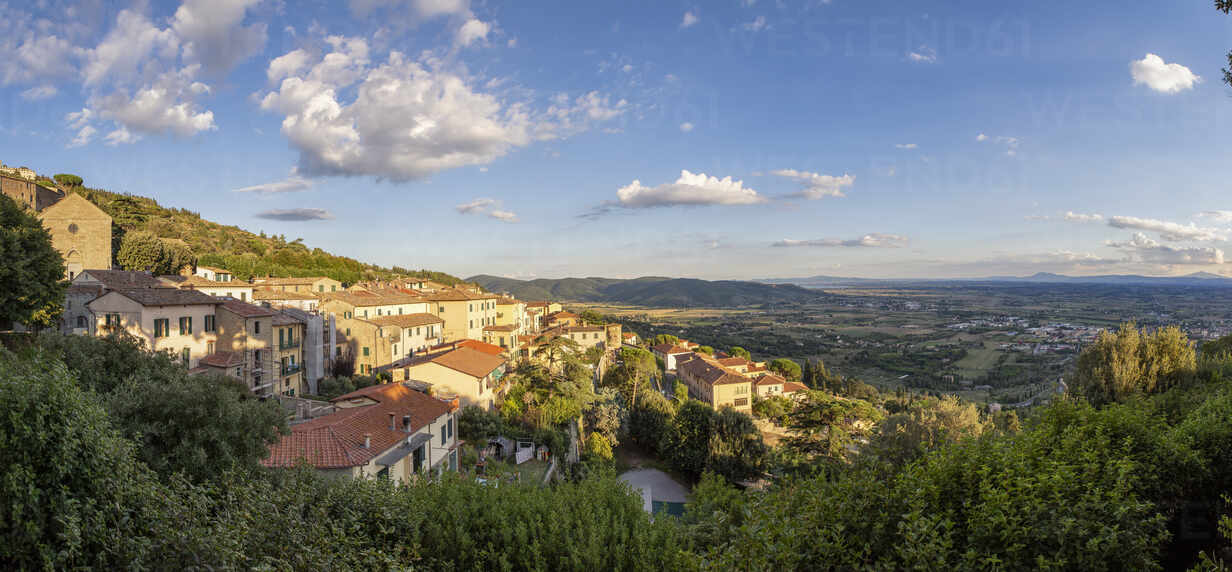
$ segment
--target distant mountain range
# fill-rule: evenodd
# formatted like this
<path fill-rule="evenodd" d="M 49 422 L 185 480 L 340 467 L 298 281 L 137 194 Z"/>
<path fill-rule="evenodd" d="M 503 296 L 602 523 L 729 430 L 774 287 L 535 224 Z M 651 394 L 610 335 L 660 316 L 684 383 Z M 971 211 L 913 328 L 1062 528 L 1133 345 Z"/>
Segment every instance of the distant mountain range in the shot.
<path fill-rule="evenodd" d="M 792 284 L 809 288 L 842 287 L 892 283 L 900 284 L 907 283 L 1049 283 L 1072 284 L 1137 285 L 1183 286 L 1232 286 L 1232 278 L 1206 272 L 1197 272 L 1186 275 L 1165 277 L 1133 275 L 1070 276 L 1052 273 L 1041 272 L 1030 276 L 997 276 L 981 278 L 957 279 L 877 279 L 818 276 L 801 278 L 769 279 L 760 281 L 769 284 Z"/>
<path fill-rule="evenodd" d="M 683 278 L 645 277 L 633 279 L 615 279 L 594 277 L 553 279 L 519 280 L 488 275 L 479 275 L 466 279 L 489 291 L 509 293 L 522 300 L 557 300 L 582 302 L 620 303 L 652 307 L 725 307 L 813 302 L 825 296 L 822 292 L 790 284 L 770 284 L 747 281 L 710 281 Z"/>

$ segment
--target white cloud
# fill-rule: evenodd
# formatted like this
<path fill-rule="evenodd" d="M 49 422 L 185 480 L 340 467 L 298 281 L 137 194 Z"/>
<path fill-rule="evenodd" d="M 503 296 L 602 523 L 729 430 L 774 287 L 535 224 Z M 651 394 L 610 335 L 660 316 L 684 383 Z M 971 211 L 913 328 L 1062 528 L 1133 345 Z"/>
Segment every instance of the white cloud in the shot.
<path fill-rule="evenodd" d="M 792 169 L 773 170 L 770 174 L 794 180 L 802 186 L 802 190 L 792 195 L 798 197 L 810 200 L 816 200 L 825 197 L 841 197 L 845 196 L 843 189 L 852 186 L 855 180 L 854 176 L 846 174 L 840 177 L 804 171 L 799 171 Z"/>
<path fill-rule="evenodd" d="M 1 14 L 5 17 L 13 17 L 18 19 L 10 22 L 11 26 L 0 39 L 0 83 L 7 85 L 21 83 L 44 82 L 73 75 L 77 70 L 76 63 L 84 52 L 66 39 L 47 32 L 30 29 L 33 23 L 12 14 Z"/>
<path fill-rule="evenodd" d="M 694 125 L 690 122 L 685 122 L 680 124 L 679 129 L 683 132 L 690 132 L 694 129 Z"/>
<path fill-rule="evenodd" d="M 104 139 L 105 144 L 109 146 L 115 146 L 123 144 L 129 144 L 134 143 L 140 140 L 141 136 L 131 133 L 125 126 L 121 126 L 108 134 Z"/>
<path fill-rule="evenodd" d="M 1157 92 L 1172 94 L 1191 89 L 1195 84 L 1200 82 L 1201 78 L 1193 73 L 1189 68 L 1177 63 L 1167 63 L 1158 55 L 1149 53 L 1141 60 L 1132 61 L 1129 66 L 1135 85 L 1142 84 Z"/>
<path fill-rule="evenodd" d="M 694 12 L 690 10 L 685 12 L 682 20 L 679 26 L 681 28 L 688 28 L 698 23 L 699 18 Z"/>
<path fill-rule="evenodd" d="M 280 67 L 273 76 L 286 75 L 275 89 L 263 95 L 261 108 L 284 115 L 281 130 L 300 154 L 299 167 L 303 175 L 370 175 L 401 181 L 421 179 L 443 170 L 487 163 L 533 141 L 560 139 L 588 130 L 596 124 L 621 116 L 629 107 L 628 102 L 593 91 L 573 99 L 560 93 L 545 110 L 537 111 L 531 103 L 500 97 L 499 83 L 490 82 L 482 89 L 463 73 L 446 68 L 446 63 L 426 53 L 416 61 L 399 52 L 390 52 L 384 62 L 371 62 L 366 40 L 333 36 L 325 39 L 331 49 L 301 65 Z M 526 92 L 513 90 L 515 96 Z"/>
<path fill-rule="evenodd" d="M 1232 222 L 1232 211 L 1226 210 L 1216 210 L 1212 211 L 1204 211 L 1198 214 L 1199 217 L 1210 218 L 1218 222 L 1227 223 Z"/>
<path fill-rule="evenodd" d="M 318 220 L 331 220 L 335 218 L 331 213 L 326 210 L 317 208 L 294 208 L 290 209 L 276 209 L 264 211 L 254 215 L 259 218 L 271 220 L 295 222 L 300 222 Z"/>
<path fill-rule="evenodd" d="M 179 52 L 180 40 L 173 29 L 159 29 L 140 13 L 130 10 L 122 10 L 117 16 L 115 25 L 98 45 L 87 53 L 87 62 L 83 71 L 85 85 L 90 86 L 101 84 L 105 81 L 118 81 L 135 80 L 158 70 L 158 59 L 174 59 Z"/>
<path fill-rule="evenodd" d="M 857 247 L 880 248 L 901 248 L 907 246 L 909 242 L 908 238 L 900 235 L 879 233 L 870 233 L 855 239 L 847 239 L 829 238 L 805 240 L 784 239 L 771 244 L 775 247 Z"/>
<path fill-rule="evenodd" d="M 510 211 L 500 209 L 500 201 L 489 198 L 478 198 L 466 203 L 455 206 L 455 210 L 460 214 L 484 215 L 503 222 L 513 223 L 518 222 L 517 215 Z"/>
<path fill-rule="evenodd" d="M 643 208 L 677 206 L 721 205 L 745 205 L 761 203 L 767 201 L 756 190 L 744 187 L 742 181 L 734 180 L 730 177 L 719 178 L 682 170 L 679 178 L 674 182 L 651 187 L 643 186 L 638 179 L 617 191 L 618 206 L 629 208 Z"/>
<path fill-rule="evenodd" d="M 1109 219 L 1109 226 L 1117 228 L 1139 230 L 1159 233 L 1160 237 L 1168 241 L 1205 241 L 1224 240 L 1224 235 L 1217 229 L 1198 227 L 1192 223 L 1185 225 L 1173 222 L 1124 216 L 1114 216 Z"/>
<path fill-rule="evenodd" d="M 96 133 L 96 128 L 89 125 L 85 125 L 80 128 L 72 140 L 68 145 L 68 147 L 76 147 L 88 144 Z"/>
<path fill-rule="evenodd" d="M 1065 221 L 1084 222 L 1102 222 L 1104 219 L 1103 215 L 1096 213 L 1091 214 L 1075 213 L 1071 211 L 1067 211 L 1063 217 Z"/>
<path fill-rule="evenodd" d="M 490 24 L 482 21 L 476 18 L 469 18 L 458 30 L 455 40 L 457 44 L 464 47 L 472 45 L 476 41 L 486 40 L 488 34 L 490 30 Z"/>
<path fill-rule="evenodd" d="M 742 24 L 742 28 L 747 31 L 758 32 L 770 28 L 765 17 L 760 15 L 752 21 Z"/>
<path fill-rule="evenodd" d="M 233 192 L 243 193 L 270 194 L 297 192 L 308 190 L 314 183 L 310 180 L 297 176 L 293 176 L 283 180 L 234 189 Z"/>
<path fill-rule="evenodd" d="M 495 199 L 487 198 L 479 198 L 470 202 L 457 205 L 455 208 L 460 214 L 482 213 L 489 207 L 496 203 Z"/>
<path fill-rule="evenodd" d="M 245 59 L 261 51 L 266 41 L 266 26 L 262 22 L 246 26 L 242 25 L 247 10 L 262 0 L 185 0 L 175 13 L 171 27 L 183 43 L 184 58 L 201 64 L 206 74 L 221 75 Z"/>
<path fill-rule="evenodd" d="M 1174 247 L 1162 244 L 1137 231 L 1129 241 L 1120 243 L 1111 241 L 1107 242 L 1107 246 L 1125 251 L 1127 257 L 1130 261 L 1134 261 L 1164 264 L 1224 264 L 1224 254 L 1221 249 L 1210 247 Z"/>
<path fill-rule="evenodd" d="M 988 141 L 1005 146 L 1007 156 L 1015 156 L 1020 145 L 1020 141 L 1017 137 L 1005 136 L 1001 136 L 991 137 L 981 132 L 975 139 L 979 142 L 986 142 Z"/>
<path fill-rule="evenodd" d="M 905 144 L 895 144 L 896 149 L 917 149 L 918 145 L 914 143 L 907 143 Z"/>
<path fill-rule="evenodd" d="M 302 49 L 296 49 L 270 61 L 267 71 L 267 77 L 270 82 L 277 82 L 287 77 L 294 75 L 304 68 L 309 63 L 310 55 L 308 52 Z"/>
<path fill-rule="evenodd" d="M 175 73 L 169 73 L 160 78 L 152 85 L 139 89 L 130 96 L 125 89 L 104 97 L 91 99 L 90 104 L 100 118 L 112 120 L 129 130 L 147 134 L 169 133 L 181 136 L 189 136 L 202 132 L 216 129 L 212 111 L 202 109 L 193 102 L 193 97 L 210 92 L 207 85 L 192 80 L 196 69 L 195 65 Z M 118 138 L 115 142 L 131 142 Z"/>
<path fill-rule="evenodd" d="M 391 13 L 407 13 L 419 20 L 427 20 L 443 16 L 470 16 L 469 0 L 351 0 L 349 4 L 353 13 L 358 17 L 366 17 L 374 10 L 381 8 L 389 8 Z"/>
<path fill-rule="evenodd" d="M 22 91 L 20 94 L 21 98 L 30 101 L 36 101 L 46 99 L 53 97 L 58 93 L 58 89 L 54 86 L 50 85 L 41 85 Z"/>
<path fill-rule="evenodd" d="M 917 50 L 908 52 L 907 57 L 912 62 L 929 64 L 937 62 L 937 54 L 935 50 L 926 45 L 921 45 Z"/>
<path fill-rule="evenodd" d="M 621 69 L 624 73 L 628 73 L 632 72 L 633 68 L 634 67 L 630 64 L 625 64 Z"/>

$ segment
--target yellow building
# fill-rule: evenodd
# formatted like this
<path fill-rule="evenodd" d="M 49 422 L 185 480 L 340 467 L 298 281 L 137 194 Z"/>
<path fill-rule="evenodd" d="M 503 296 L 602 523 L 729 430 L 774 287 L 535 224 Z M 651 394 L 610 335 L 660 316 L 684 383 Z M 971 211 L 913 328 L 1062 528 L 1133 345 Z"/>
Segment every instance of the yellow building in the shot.
<path fill-rule="evenodd" d="M 223 301 L 195 291 L 166 288 L 137 288 L 126 290 L 112 290 L 86 304 L 95 318 L 94 332 L 104 336 L 116 330 L 122 330 L 142 340 L 146 347 L 156 352 L 168 352 L 190 369 L 197 367 L 200 360 L 215 351 L 217 336 L 216 309 Z"/>
<path fill-rule="evenodd" d="M 496 325 L 496 295 L 460 289 L 445 289 L 424 294 L 424 298 L 429 302 L 429 311 L 444 320 L 444 342 L 464 339 L 483 340 L 483 329 L 487 326 Z"/>
<path fill-rule="evenodd" d="M 271 321 L 277 342 L 274 366 L 278 373 L 277 392 L 284 395 L 294 396 L 306 393 L 303 368 L 304 364 L 304 348 L 305 324 L 292 316 L 281 312 L 274 312 Z"/>
<path fill-rule="evenodd" d="M 253 300 L 253 286 L 247 283 L 238 281 L 212 281 L 196 275 L 189 276 L 175 275 L 165 275 L 158 278 L 171 287 L 183 289 L 193 289 L 212 296 L 233 298 L 243 301 Z"/>
<path fill-rule="evenodd" d="M 364 290 L 356 290 L 320 295 L 322 300 L 319 306 L 322 313 L 334 316 L 336 320 L 355 319 L 355 318 L 368 319 L 394 315 L 405 315 L 423 313 L 433 313 L 429 302 L 417 296 L 393 290 L 389 290 L 377 292 Z"/>
<path fill-rule="evenodd" d="M 39 218 L 51 234 L 53 247 L 64 257 L 67 278 L 71 280 L 85 269 L 111 269 L 112 253 L 111 217 L 85 198 L 74 193 L 40 211 Z"/>
<path fill-rule="evenodd" d="M 738 411 L 750 412 L 753 398 L 753 380 L 726 369 L 711 360 L 699 355 L 689 358 L 681 358 L 677 360 L 677 378 L 688 387 L 690 396 L 715 408 L 729 406 Z"/>
<path fill-rule="evenodd" d="M 395 360 L 420 352 L 441 343 L 443 320 L 435 315 L 428 313 L 417 313 L 370 318 L 369 321 L 383 328 L 397 329 L 401 331 L 401 340 L 395 345 L 392 353 Z"/>
<path fill-rule="evenodd" d="M 275 394 L 281 373 L 275 367 L 275 355 L 277 350 L 274 344 L 273 312 L 268 309 L 235 300 L 223 300 L 217 310 L 217 350 L 221 352 L 234 352 L 242 361 L 242 375 L 239 379 L 256 395 Z"/>
<path fill-rule="evenodd" d="M 496 301 L 496 307 L 495 326 L 514 326 L 513 331 L 515 335 L 530 333 L 532 329 L 531 325 L 528 320 L 525 303 L 514 298 L 504 297 L 498 297 Z"/>
<path fill-rule="evenodd" d="M 429 382 L 433 387 L 446 390 L 459 397 L 463 406 L 476 405 L 490 409 L 504 396 L 503 378 L 507 361 L 502 357 L 493 355 L 468 347 L 460 347 L 450 351 L 406 360 L 392 366 L 402 370 L 395 378 Z"/>

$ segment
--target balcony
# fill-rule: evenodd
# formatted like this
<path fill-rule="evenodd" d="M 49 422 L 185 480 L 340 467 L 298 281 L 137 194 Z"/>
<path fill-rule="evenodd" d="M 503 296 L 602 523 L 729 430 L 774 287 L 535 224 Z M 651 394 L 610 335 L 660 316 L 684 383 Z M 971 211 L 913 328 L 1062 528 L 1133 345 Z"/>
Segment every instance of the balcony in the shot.
<path fill-rule="evenodd" d="M 278 345 L 279 350 L 286 350 L 299 348 L 301 346 L 302 340 L 289 340 L 285 341 L 280 341 Z"/>
<path fill-rule="evenodd" d="M 293 375 L 301 371 L 303 367 L 299 364 L 292 364 L 292 365 L 281 366 L 281 376 L 285 377 Z"/>

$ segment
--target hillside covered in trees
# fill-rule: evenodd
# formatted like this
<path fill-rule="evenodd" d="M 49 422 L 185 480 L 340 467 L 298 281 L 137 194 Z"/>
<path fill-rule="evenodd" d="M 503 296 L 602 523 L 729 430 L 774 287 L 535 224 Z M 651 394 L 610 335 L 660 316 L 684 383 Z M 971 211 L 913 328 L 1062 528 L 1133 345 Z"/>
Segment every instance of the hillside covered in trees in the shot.
<path fill-rule="evenodd" d="M 194 263 L 225 268 L 241 280 L 256 276 L 327 276 L 345 283 L 401 276 L 425 278 L 451 285 L 461 282 L 458 278 L 441 272 L 394 267 L 388 268 L 337 255 L 305 245 L 302 238 L 256 234 L 235 226 L 224 225 L 204 219 L 197 213 L 184 209 L 164 207 L 151 198 L 113 192 L 81 186 L 81 178 L 74 175 L 57 175 L 57 180 L 94 203 L 113 218 L 113 254 L 120 265 L 130 269 L 150 268 L 157 273 L 175 273 L 181 265 Z"/>

